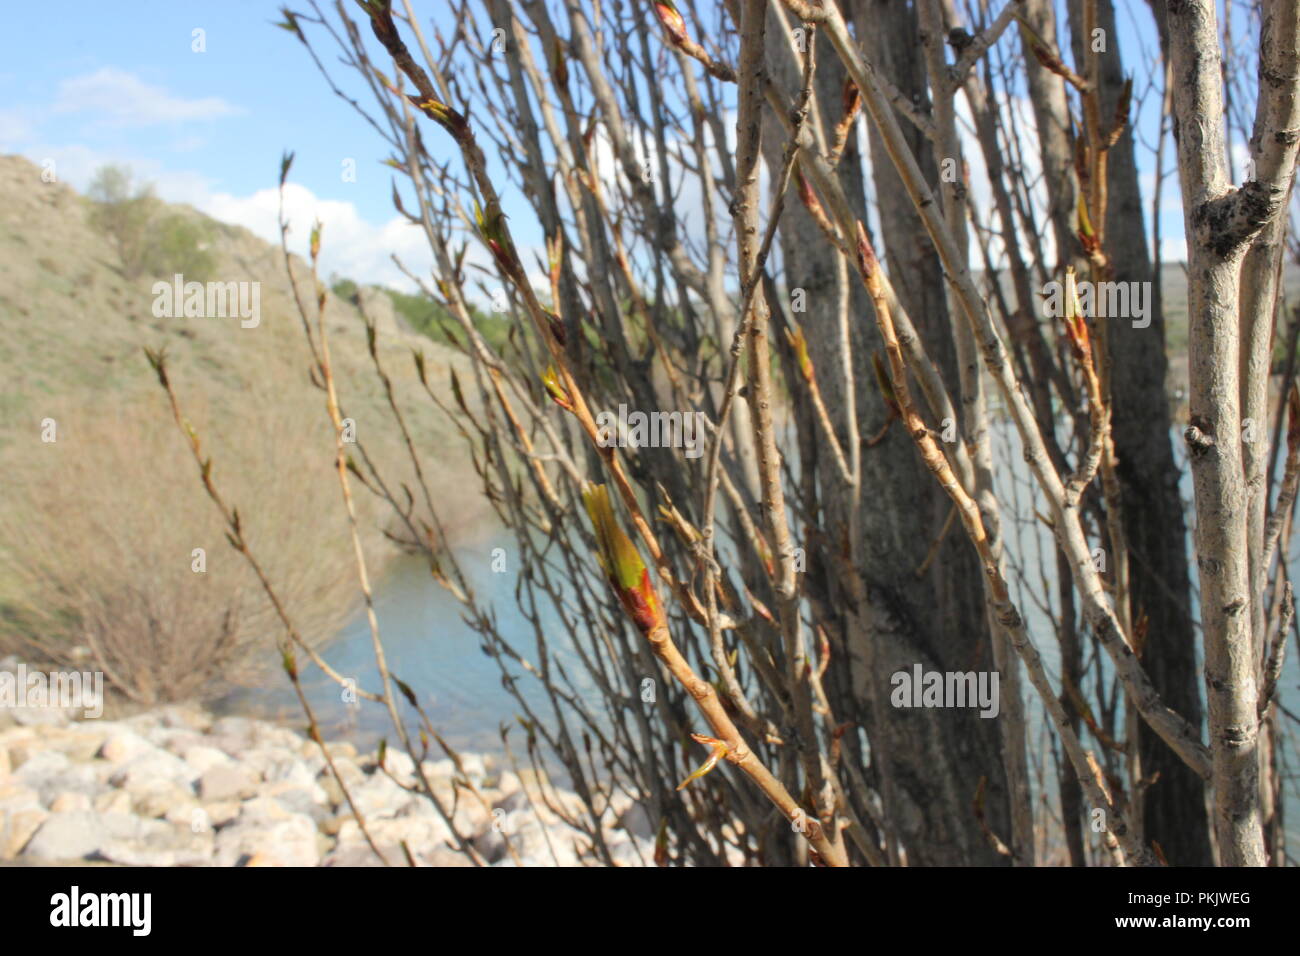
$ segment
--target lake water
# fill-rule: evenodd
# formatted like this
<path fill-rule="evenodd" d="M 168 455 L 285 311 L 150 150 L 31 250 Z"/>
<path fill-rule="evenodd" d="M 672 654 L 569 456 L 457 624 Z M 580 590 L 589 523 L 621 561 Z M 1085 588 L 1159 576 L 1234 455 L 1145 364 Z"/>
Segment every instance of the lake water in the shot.
<path fill-rule="evenodd" d="M 462 618 L 463 608 L 459 601 L 432 578 L 426 561 L 405 556 L 394 561 L 375 583 L 376 610 L 389 671 L 414 689 L 436 730 L 457 748 L 477 752 L 499 752 L 502 747 L 498 727 L 513 721 L 520 708 L 513 696 L 504 689 L 499 665 L 481 649 L 481 638 Z M 492 550 L 499 547 L 511 554 L 514 539 L 504 531 L 457 549 L 457 558 L 480 599 L 492 603 L 503 633 L 526 655 L 534 650 L 529 628 L 513 602 L 514 575 L 492 571 Z M 326 737 L 345 737 L 369 749 L 382 737 L 395 739 L 386 707 L 362 700 L 360 708 L 348 706 L 337 684 L 313 667 L 303 677 L 304 687 Z M 377 692 L 380 683 L 367 616 L 362 608 L 345 628 L 322 649 L 322 656 L 341 674 L 355 679 L 358 687 Z M 286 677 L 278 672 L 266 688 L 239 692 L 224 702 L 224 707 L 304 722 L 302 711 Z M 533 706 L 544 706 L 547 697 L 535 689 L 536 682 L 525 676 L 517 684 Z M 419 719 L 403 699 L 402 711 L 415 721 Z M 518 675 L 521 669 L 515 664 L 510 673 Z"/>
<path fill-rule="evenodd" d="M 480 637 L 463 621 L 461 604 L 431 578 L 426 562 L 402 557 L 376 583 L 376 607 L 390 671 L 413 687 L 439 733 L 460 750 L 500 753 L 499 725 L 514 722 L 520 706 L 503 687 L 499 665 L 480 649 Z M 1050 619 L 1028 596 L 1025 586 L 1041 594 L 1043 574 L 1054 591 L 1055 561 L 1050 533 L 1034 515 L 1037 493 L 1012 429 L 994 428 L 996 461 L 1012 463 L 996 469 L 995 479 L 1009 555 L 1018 556 L 1022 578 L 1012 568 L 1008 576 L 1032 636 L 1057 686 L 1059 656 Z M 499 547 L 512 554 L 513 536 L 499 529 L 457 549 L 458 559 L 481 600 L 491 603 L 503 632 L 527 659 L 535 652 L 531 630 L 514 605 L 514 574 L 492 572 L 492 550 Z M 381 737 L 394 738 L 385 708 L 365 701 L 359 709 L 345 704 L 337 684 L 312 669 L 303 682 L 327 738 L 347 738 L 370 750 Z M 322 651 L 332 666 L 367 690 L 379 687 L 367 618 L 362 610 Z M 242 692 L 225 703 L 229 708 L 283 718 L 301 725 L 305 720 L 287 679 L 277 672 L 266 689 Z M 1280 689 L 1283 703 L 1300 688 L 1300 652 L 1290 643 Z M 509 666 L 530 703 L 549 715 L 549 705 L 533 679 L 514 663 Z M 1026 681 L 1025 688 L 1033 741 L 1046 716 Z M 1190 473 L 1182 456 L 1181 435 L 1174 435 L 1185 500 L 1192 499 Z M 1293 841 L 1300 838 L 1300 804 L 1288 796 L 1288 819 Z M 549 630 L 548 645 L 564 659 L 566 636 Z M 1294 580 L 1300 569 L 1300 541 L 1294 541 L 1288 562 Z M 1291 765 L 1297 756 L 1293 723 L 1286 728 Z M 577 662 L 568 672 L 576 678 L 583 670 Z M 403 703 L 402 711 L 415 720 L 413 712 Z M 511 741 L 521 740 L 517 727 Z"/>

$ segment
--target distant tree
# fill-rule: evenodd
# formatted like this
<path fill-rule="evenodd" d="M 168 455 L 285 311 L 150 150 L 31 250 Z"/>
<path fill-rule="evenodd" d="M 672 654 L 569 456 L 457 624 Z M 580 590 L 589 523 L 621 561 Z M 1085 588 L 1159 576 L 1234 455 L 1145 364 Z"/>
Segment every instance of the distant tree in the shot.
<path fill-rule="evenodd" d="M 148 273 L 168 274 L 179 273 L 194 281 L 207 281 L 215 267 L 215 259 L 207 247 L 212 231 L 205 221 L 181 213 L 169 212 L 155 194 L 153 184 L 136 181 L 129 167 L 119 164 L 109 164 L 98 168 L 86 194 L 94 203 L 90 216 L 92 225 L 104 234 L 118 255 L 124 275 L 129 279 Z"/>
<path fill-rule="evenodd" d="M 156 200 L 151 184 L 136 183 L 129 167 L 117 164 L 110 164 L 98 168 L 86 194 L 95 204 L 90 213 L 91 224 L 104 234 L 118 256 L 124 275 L 132 279 L 144 272 L 150 244 L 149 225 Z"/>
<path fill-rule="evenodd" d="M 145 250 L 145 264 L 148 269 L 164 275 L 178 273 L 193 281 L 208 281 L 215 268 L 215 257 L 208 247 L 212 232 L 206 221 L 179 213 L 171 213 L 161 217 L 148 228 L 149 237 Z"/>

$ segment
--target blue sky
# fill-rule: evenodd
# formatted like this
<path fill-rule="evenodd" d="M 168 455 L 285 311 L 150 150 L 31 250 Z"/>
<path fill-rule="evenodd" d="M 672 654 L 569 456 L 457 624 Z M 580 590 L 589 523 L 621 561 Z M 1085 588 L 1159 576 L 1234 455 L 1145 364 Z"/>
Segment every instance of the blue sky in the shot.
<path fill-rule="evenodd" d="M 250 0 L 133 0 L 129 3 L 100 0 L 67 0 L 57 5 L 4 1 L 4 29 L 0 33 L 0 153 L 18 153 L 38 162 L 54 158 L 59 179 L 83 191 L 96 167 L 110 161 L 127 163 L 144 179 L 155 181 L 159 195 L 171 201 L 188 202 L 221 219 L 245 225 L 267 238 L 274 238 L 274 193 L 282 150 L 297 152 L 292 179 L 302 185 L 290 207 L 295 222 L 319 212 L 326 223 L 326 265 L 339 272 L 393 280 L 399 273 L 386 259 L 391 250 L 414 256 L 420 252 L 415 228 L 396 222 L 390 199 L 391 170 L 378 163 L 385 153 L 373 130 L 328 90 L 296 37 L 274 25 L 279 4 Z M 356 182 L 344 182 L 342 163 L 356 159 Z M 202 29 L 205 52 L 194 52 L 194 29 Z M 310 225 L 304 221 L 294 231 L 302 238 Z"/>
<path fill-rule="evenodd" d="M 390 201 L 391 170 L 381 164 L 384 144 L 348 106 L 330 94 L 296 37 L 274 26 L 280 4 L 261 0 L 67 0 L 57 5 L 3 0 L 5 29 L 0 36 L 0 152 L 21 154 L 35 161 L 55 160 L 59 178 L 83 191 L 97 165 L 111 161 L 128 163 L 167 200 L 190 203 L 221 219 L 246 225 L 267 239 L 275 239 L 275 184 L 282 150 L 296 151 L 290 208 L 299 242 L 305 237 L 310 219 L 318 215 L 326 222 L 325 269 L 365 280 L 406 284 L 388 258 L 395 251 L 418 270 L 430 262 L 416 229 L 396 217 Z M 1117 4 L 1127 61 L 1138 64 L 1141 48 L 1155 49 L 1147 5 L 1122 0 Z M 1174 181 L 1165 185 L 1169 201 L 1161 222 L 1174 256 L 1181 248 L 1182 224 Z M 522 205 L 506 204 L 523 247 L 535 241 L 530 214 Z M 1139 123 L 1150 139 L 1158 103 L 1147 103 Z M 1153 156 L 1140 148 L 1139 163 L 1148 184 L 1153 171 Z M 445 2 L 415 4 L 418 10 L 444 17 Z M 343 181 L 342 163 L 355 159 L 356 182 Z M 202 30 L 204 52 L 194 52 L 194 30 Z"/>

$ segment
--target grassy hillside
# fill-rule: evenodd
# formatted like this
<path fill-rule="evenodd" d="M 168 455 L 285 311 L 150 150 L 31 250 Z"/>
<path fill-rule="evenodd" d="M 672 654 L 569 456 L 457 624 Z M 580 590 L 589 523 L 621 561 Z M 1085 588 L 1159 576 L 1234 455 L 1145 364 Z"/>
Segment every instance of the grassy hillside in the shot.
<path fill-rule="evenodd" d="M 241 227 L 218 223 L 185 206 L 169 209 L 206 222 L 215 265 L 211 278 L 220 281 L 260 281 L 262 320 L 257 328 L 241 328 L 238 318 L 155 318 L 153 283 L 168 276 L 147 274 L 128 281 L 111 247 L 87 220 L 91 203 L 65 185 L 41 183 L 38 167 L 19 157 L 0 157 L 0 432 L 0 441 L 11 444 L 17 431 L 34 430 L 48 403 L 66 405 L 68 399 L 121 400 L 145 388 L 156 388 L 141 349 L 167 347 L 178 384 L 196 389 L 215 402 L 257 384 L 290 391 L 306 383 L 308 354 L 280 251 Z M 431 368 L 444 370 L 455 354 L 396 324 L 391 303 L 381 295 L 374 304 L 384 362 L 407 403 L 420 437 L 438 447 L 453 434 L 418 398 L 410 348 L 424 348 Z M 382 395 L 372 374 L 358 310 L 338 298 L 330 300 L 328 327 L 342 395 L 358 420 L 383 410 Z M 294 257 L 303 292 L 310 297 L 306 265 Z"/>
<path fill-rule="evenodd" d="M 248 645 L 267 650 L 280 628 L 241 558 L 232 551 L 143 349 L 167 349 L 170 373 L 185 415 L 200 437 L 217 487 L 241 513 L 248 538 L 304 630 L 314 639 L 328 637 L 358 596 L 334 462 L 334 437 L 321 392 L 309 380 L 309 353 L 281 252 L 244 229 L 214 221 L 187 207 L 156 206 L 173 229 L 206 237 L 200 251 L 210 281 L 260 283 L 260 323 L 244 329 L 238 317 L 155 317 L 153 283 L 171 279 L 155 265 L 132 271 L 91 219 L 97 205 L 63 184 L 41 182 L 39 168 L 22 158 L 0 156 L 0 585 L 0 650 L 36 640 L 56 659 L 86 642 L 142 701 L 188 693 L 205 670 L 231 678 Z M 448 367 L 462 364 L 456 354 L 405 326 L 386 295 L 369 290 L 363 298 L 377 325 L 381 356 L 451 536 L 469 533 L 485 518 L 459 435 L 425 393 L 416 376 L 411 350 L 424 351 L 433 388 L 447 390 Z M 333 297 L 325 315 L 342 409 L 396 497 L 422 500 L 366 345 L 366 330 L 356 307 Z M 379 532 L 400 530 L 391 510 L 353 484 L 373 575 L 394 552 Z M 305 302 L 314 302 L 308 267 L 293 260 Z M 191 556 L 204 550 L 202 574 Z"/>

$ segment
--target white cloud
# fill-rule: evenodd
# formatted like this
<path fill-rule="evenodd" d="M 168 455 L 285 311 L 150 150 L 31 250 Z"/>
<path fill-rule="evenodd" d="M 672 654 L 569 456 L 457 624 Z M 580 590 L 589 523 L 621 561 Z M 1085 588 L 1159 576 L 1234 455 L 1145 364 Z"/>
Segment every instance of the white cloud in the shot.
<path fill-rule="evenodd" d="M 412 285 L 390 257 L 395 254 L 415 275 L 428 275 L 433 256 L 420 229 L 398 216 L 378 225 L 364 220 L 352 202 L 318 198 L 309 188 L 290 182 L 285 188 L 285 215 L 290 224 L 289 243 L 291 251 L 306 255 L 313 223 L 319 219 L 322 224 L 321 274 L 327 277 L 333 273 L 367 283 L 379 283 L 411 291 Z M 241 198 L 223 193 L 212 194 L 193 204 L 216 219 L 245 227 L 268 242 L 279 245 L 279 189 L 267 188 Z"/>
<path fill-rule="evenodd" d="M 173 96 L 160 87 L 150 85 L 131 73 L 111 67 L 105 67 L 93 73 L 71 78 L 62 82 L 52 109 L 55 113 L 93 112 L 98 119 L 110 125 L 121 127 L 133 127 L 207 119 L 238 114 L 241 110 L 218 97 L 184 99 Z"/>
<path fill-rule="evenodd" d="M 306 256 L 312 224 L 319 218 L 324 224 L 321 273 L 327 278 L 332 272 L 365 283 L 377 283 L 412 292 L 415 287 L 390 258 L 395 253 L 414 274 L 428 276 L 433 258 L 420 229 L 398 216 L 378 225 L 364 219 L 353 202 L 321 199 L 306 187 L 291 181 L 285 188 L 285 213 L 291 225 L 290 250 Z M 23 149 L 23 154 L 38 165 L 54 158 L 57 177 L 83 193 L 99 167 L 115 162 L 129 165 L 137 181 L 154 183 L 156 196 L 168 202 L 187 204 L 219 220 L 244 227 L 278 248 L 280 240 L 278 221 L 279 203 L 278 190 L 270 187 L 242 197 L 213 191 L 212 180 L 196 172 L 165 169 L 156 159 L 109 154 L 81 145 L 58 147 L 42 144 Z M 488 261 L 485 253 L 477 254 L 478 243 L 471 243 L 470 261 Z"/>

